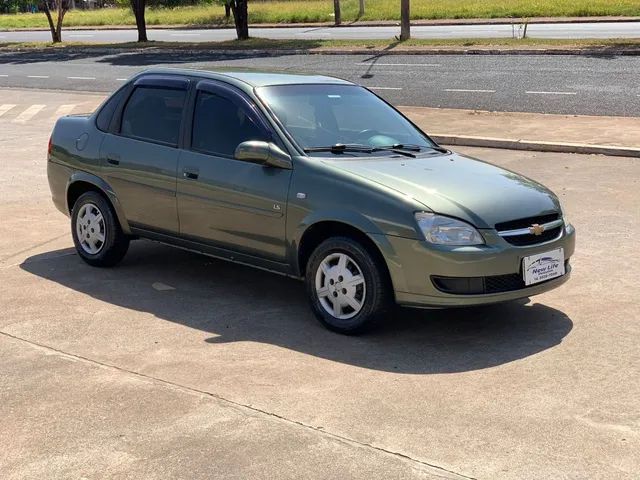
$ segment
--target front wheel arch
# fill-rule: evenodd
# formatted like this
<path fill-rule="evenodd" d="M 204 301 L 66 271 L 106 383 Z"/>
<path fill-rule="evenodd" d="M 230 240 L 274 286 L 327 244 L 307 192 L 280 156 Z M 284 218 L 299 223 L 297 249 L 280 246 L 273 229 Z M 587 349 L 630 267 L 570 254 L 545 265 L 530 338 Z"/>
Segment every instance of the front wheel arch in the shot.
<path fill-rule="evenodd" d="M 330 238 L 335 237 L 346 237 L 358 242 L 373 256 L 383 268 L 388 284 L 392 285 L 391 277 L 386 260 L 382 252 L 376 243 L 363 231 L 351 225 L 337 221 L 320 221 L 309 226 L 304 232 L 299 242 L 297 259 L 299 273 L 302 278 L 306 275 L 307 266 L 312 253 L 321 243 Z"/>

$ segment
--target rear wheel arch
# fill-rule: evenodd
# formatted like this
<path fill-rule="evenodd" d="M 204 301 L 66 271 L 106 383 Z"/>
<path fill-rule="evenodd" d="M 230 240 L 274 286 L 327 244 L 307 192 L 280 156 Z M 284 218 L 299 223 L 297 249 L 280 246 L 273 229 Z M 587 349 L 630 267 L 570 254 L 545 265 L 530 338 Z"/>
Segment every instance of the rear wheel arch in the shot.
<path fill-rule="evenodd" d="M 76 202 L 80 196 L 87 192 L 92 191 L 96 192 L 102 195 L 110 205 L 114 212 L 122 230 L 125 234 L 130 235 L 131 233 L 128 223 L 119 203 L 108 184 L 98 177 L 84 172 L 78 172 L 71 177 L 67 186 L 66 197 L 68 213 L 71 213 Z"/>

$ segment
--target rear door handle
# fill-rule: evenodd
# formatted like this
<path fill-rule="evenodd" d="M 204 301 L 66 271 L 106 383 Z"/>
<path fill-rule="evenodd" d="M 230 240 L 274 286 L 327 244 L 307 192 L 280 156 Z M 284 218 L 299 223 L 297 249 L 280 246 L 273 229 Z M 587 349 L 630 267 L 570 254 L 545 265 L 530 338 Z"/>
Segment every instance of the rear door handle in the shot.
<path fill-rule="evenodd" d="M 184 178 L 193 180 L 197 180 L 199 176 L 199 172 L 198 169 L 190 168 L 184 168 L 183 170 L 183 174 Z"/>
<path fill-rule="evenodd" d="M 120 163 L 120 156 L 116 154 L 108 154 L 106 158 L 107 162 L 112 165 L 119 165 Z"/>

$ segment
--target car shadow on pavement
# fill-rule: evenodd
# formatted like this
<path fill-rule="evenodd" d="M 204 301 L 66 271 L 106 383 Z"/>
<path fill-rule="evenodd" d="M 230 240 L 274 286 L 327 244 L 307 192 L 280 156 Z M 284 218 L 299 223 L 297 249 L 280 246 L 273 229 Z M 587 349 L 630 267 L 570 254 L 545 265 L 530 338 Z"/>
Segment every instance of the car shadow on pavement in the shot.
<path fill-rule="evenodd" d="M 463 372 L 493 367 L 538 354 L 559 344 L 572 329 L 573 323 L 563 312 L 539 303 L 524 301 L 478 308 L 439 310 L 395 309 L 381 326 L 363 336 L 347 337 L 327 331 L 315 319 L 308 308 L 303 282 L 146 241 L 135 241 L 122 263 L 117 268 L 103 269 L 88 267 L 69 249 L 32 256 L 20 265 L 24 271 L 116 306 L 150 313 L 161 319 L 213 334 L 205 341 L 213 347 L 221 343 L 247 341 L 271 344 L 321 358 L 365 368 L 398 373 L 426 374 Z"/>

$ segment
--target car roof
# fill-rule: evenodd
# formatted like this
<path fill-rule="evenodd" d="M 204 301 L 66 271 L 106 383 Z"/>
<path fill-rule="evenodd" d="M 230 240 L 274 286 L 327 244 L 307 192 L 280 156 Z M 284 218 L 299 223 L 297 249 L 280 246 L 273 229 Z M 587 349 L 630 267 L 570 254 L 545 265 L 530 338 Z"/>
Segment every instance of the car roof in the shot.
<path fill-rule="evenodd" d="M 252 87 L 256 87 L 280 85 L 321 84 L 354 85 L 352 82 L 333 77 L 320 75 L 296 73 L 285 73 L 279 72 L 248 69 L 242 70 L 237 69 L 229 70 L 222 68 L 217 68 L 209 70 L 196 69 L 160 68 L 152 68 L 141 73 L 142 75 L 149 74 L 164 74 L 196 76 L 225 81 L 234 80 L 239 81 Z"/>

